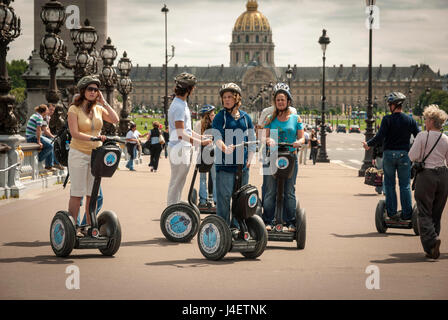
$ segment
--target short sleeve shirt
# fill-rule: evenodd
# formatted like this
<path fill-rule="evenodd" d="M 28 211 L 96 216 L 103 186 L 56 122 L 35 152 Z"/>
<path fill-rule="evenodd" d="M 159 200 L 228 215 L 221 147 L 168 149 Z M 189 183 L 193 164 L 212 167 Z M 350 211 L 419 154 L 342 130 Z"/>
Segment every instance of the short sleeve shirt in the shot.
<path fill-rule="evenodd" d="M 271 123 L 265 126 L 265 128 L 270 129 L 270 137 L 274 139 L 274 140 L 278 139 L 278 142 L 289 143 L 294 143 L 297 139 L 297 130 L 303 130 L 303 123 L 299 121 L 299 117 L 295 114 L 291 114 L 288 120 L 283 122 L 278 120 L 278 118 L 274 119 Z M 296 149 L 289 147 L 290 151 L 294 151 Z"/>
<path fill-rule="evenodd" d="M 72 105 L 69 109 L 68 113 L 74 114 L 77 116 L 78 132 L 86 134 L 95 137 L 100 135 L 103 124 L 102 114 L 104 109 L 101 105 L 96 105 L 92 108 L 93 114 L 92 119 L 83 111 L 81 107 L 77 107 L 76 105 Z M 77 139 L 72 136 L 70 147 L 86 154 L 91 154 L 92 150 L 97 148 L 101 145 L 101 141 L 85 141 Z"/>
<path fill-rule="evenodd" d="M 141 134 L 138 130 L 132 131 L 133 130 L 129 130 L 126 136 L 126 139 L 139 139 L 139 138 Z M 127 143 L 134 144 L 136 144 L 136 142 L 132 141 L 127 141 Z"/>
<path fill-rule="evenodd" d="M 175 126 L 175 122 L 181 121 L 184 122 L 184 128 L 186 132 L 190 135 L 192 135 L 191 117 L 187 102 L 184 101 L 176 97 L 171 104 L 168 113 L 168 120 L 170 136 L 169 141 L 169 146 L 172 147 L 180 142 L 184 146 L 191 146 L 190 142 L 182 140 L 183 141 L 179 140 L 176 130 Z"/>

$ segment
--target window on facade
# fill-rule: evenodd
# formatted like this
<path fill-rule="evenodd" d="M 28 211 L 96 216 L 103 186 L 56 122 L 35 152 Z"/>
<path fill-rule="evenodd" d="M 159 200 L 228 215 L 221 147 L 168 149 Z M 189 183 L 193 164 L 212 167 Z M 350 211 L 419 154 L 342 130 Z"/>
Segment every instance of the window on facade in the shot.
<path fill-rule="evenodd" d="M 249 53 L 250 52 L 246 52 L 245 55 L 245 62 L 248 63 L 250 58 Z"/>
<path fill-rule="evenodd" d="M 237 40 L 238 43 L 241 42 L 240 35 L 238 35 Z"/>
<path fill-rule="evenodd" d="M 259 43 L 259 36 L 257 34 L 256 39 L 256 43 Z"/>
<path fill-rule="evenodd" d="M 236 56 L 236 61 L 238 64 L 239 60 L 239 54 L 237 51 Z"/>
<path fill-rule="evenodd" d="M 266 62 L 269 63 L 269 53 L 266 53 Z"/>
<path fill-rule="evenodd" d="M 249 37 L 250 36 L 246 35 L 246 43 L 250 42 L 249 41 Z"/>
<path fill-rule="evenodd" d="M 268 38 L 269 37 L 265 36 L 264 42 L 268 42 Z"/>

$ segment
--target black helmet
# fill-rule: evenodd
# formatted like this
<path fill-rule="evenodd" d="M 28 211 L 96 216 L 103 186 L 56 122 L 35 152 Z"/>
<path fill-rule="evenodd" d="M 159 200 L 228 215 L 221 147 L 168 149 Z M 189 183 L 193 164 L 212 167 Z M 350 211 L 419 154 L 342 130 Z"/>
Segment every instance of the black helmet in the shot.
<path fill-rule="evenodd" d="M 406 99 L 406 96 L 403 94 L 399 92 L 392 92 L 387 96 L 386 101 L 389 104 L 393 104 L 397 106 L 398 107 L 400 107 Z"/>
<path fill-rule="evenodd" d="M 195 86 L 197 82 L 197 78 L 192 74 L 186 73 L 182 73 L 177 76 L 174 78 L 177 87 L 186 88 Z"/>

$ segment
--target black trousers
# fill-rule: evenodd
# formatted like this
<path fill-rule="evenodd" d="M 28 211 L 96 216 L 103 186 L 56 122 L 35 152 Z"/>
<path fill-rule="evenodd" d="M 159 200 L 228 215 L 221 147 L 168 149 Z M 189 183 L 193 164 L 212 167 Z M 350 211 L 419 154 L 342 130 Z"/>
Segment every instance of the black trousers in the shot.
<path fill-rule="evenodd" d="M 425 169 L 418 174 L 417 178 L 414 196 L 417 203 L 419 227 L 421 243 L 425 252 L 429 254 L 440 234 L 441 224 L 441 216 L 447 201 L 448 193 L 448 168 L 431 169 Z"/>
<path fill-rule="evenodd" d="M 158 168 L 160 156 L 162 149 L 162 148 L 161 144 L 153 144 L 152 146 L 151 144 L 151 149 L 150 162 L 149 166 L 152 166 L 154 170 L 157 170 Z"/>

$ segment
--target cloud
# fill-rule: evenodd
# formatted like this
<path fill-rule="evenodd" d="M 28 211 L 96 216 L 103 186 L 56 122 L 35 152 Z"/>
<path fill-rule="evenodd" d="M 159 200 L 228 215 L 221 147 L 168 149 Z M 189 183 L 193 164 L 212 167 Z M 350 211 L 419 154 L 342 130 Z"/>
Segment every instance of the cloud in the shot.
<path fill-rule="evenodd" d="M 152 0 L 108 0 L 108 33 L 120 52 L 126 50 L 135 65 L 160 65 L 164 64 L 165 42 L 165 18 L 161 10 L 165 2 L 169 9 L 168 18 L 168 46 L 175 45 L 176 55 L 171 64 L 204 66 L 209 65 L 229 64 L 230 59 L 229 48 L 233 26 L 236 20 L 245 10 L 245 0 L 193 0 L 189 1 L 169 0 L 164 1 Z M 331 43 L 328 48 L 327 61 L 329 65 L 338 64 L 367 66 L 368 60 L 368 31 L 364 25 L 367 17 L 363 0 L 259 0 L 259 9 L 269 20 L 273 32 L 276 66 L 285 66 L 293 63 L 301 66 L 319 66 L 322 62 L 322 52 L 317 42 L 323 28 L 327 28 Z M 434 70 L 441 69 L 442 73 L 448 73 L 448 61 L 445 56 L 448 49 L 448 4 L 446 0 L 398 0 L 390 1 L 380 0 L 376 2 L 380 10 L 380 29 L 373 32 L 374 64 L 406 66 L 423 62 L 429 64 Z M 23 35 L 11 44 L 7 59 L 28 57 L 33 47 L 33 5 L 31 0 L 17 0 L 11 4 L 22 19 Z"/>

